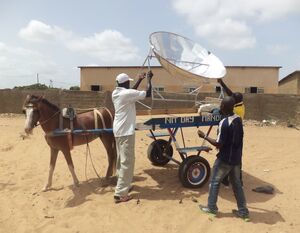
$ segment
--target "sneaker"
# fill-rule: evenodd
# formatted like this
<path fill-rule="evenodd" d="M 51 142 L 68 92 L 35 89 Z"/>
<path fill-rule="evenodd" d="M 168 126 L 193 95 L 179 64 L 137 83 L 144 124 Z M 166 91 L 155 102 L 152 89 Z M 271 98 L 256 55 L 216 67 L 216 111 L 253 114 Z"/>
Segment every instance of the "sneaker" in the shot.
<path fill-rule="evenodd" d="M 117 204 L 123 202 L 127 202 L 131 200 L 132 200 L 133 197 L 128 195 L 124 196 L 114 196 L 114 202 Z"/>
<path fill-rule="evenodd" d="M 217 213 L 217 211 L 212 210 L 209 208 L 205 206 L 201 205 L 199 205 L 200 210 L 205 213 L 208 214 L 213 217 L 216 217 Z"/>
<path fill-rule="evenodd" d="M 235 216 L 242 219 L 246 222 L 249 222 L 250 220 L 249 215 L 247 214 L 244 215 L 242 214 L 237 210 L 233 209 L 232 212 Z"/>

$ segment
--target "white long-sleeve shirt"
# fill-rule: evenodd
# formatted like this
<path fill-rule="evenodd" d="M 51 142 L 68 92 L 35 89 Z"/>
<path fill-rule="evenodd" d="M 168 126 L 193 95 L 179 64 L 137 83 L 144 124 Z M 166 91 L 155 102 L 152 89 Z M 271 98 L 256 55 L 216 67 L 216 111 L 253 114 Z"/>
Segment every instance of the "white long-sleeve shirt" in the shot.
<path fill-rule="evenodd" d="M 136 111 L 135 102 L 144 99 L 146 96 L 146 91 L 140 91 L 133 89 L 128 89 L 121 87 L 116 87 L 112 94 L 112 101 L 114 105 L 115 111 L 115 116 L 113 126 L 113 130 L 115 137 L 127 136 L 135 134 L 136 115 Z"/>

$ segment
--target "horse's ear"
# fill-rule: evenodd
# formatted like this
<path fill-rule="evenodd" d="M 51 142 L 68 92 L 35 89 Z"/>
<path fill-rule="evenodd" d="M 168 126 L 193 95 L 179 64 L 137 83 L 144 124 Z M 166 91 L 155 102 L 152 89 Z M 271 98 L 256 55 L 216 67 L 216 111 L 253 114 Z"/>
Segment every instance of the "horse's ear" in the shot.
<path fill-rule="evenodd" d="M 30 98 L 30 95 L 27 95 L 23 103 L 22 110 L 23 112 L 25 108 L 25 107 L 27 104 Z"/>
<path fill-rule="evenodd" d="M 31 95 L 29 99 L 29 102 L 33 104 L 35 104 L 41 101 L 43 97 L 41 96 L 39 96 Z"/>

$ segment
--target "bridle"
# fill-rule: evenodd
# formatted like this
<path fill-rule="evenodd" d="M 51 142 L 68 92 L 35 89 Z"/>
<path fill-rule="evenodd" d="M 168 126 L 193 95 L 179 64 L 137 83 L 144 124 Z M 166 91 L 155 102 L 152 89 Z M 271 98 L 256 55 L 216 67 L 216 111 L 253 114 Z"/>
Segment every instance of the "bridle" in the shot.
<path fill-rule="evenodd" d="M 40 122 L 35 124 L 34 127 L 36 127 L 40 125 L 42 125 L 46 123 L 53 118 L 59 113 L 60 113 L 60 110 L 59 110 L 52 115 L 52 116 L 45 120 L 46 121 Z"/>
<path fill-rule="evenodd" d="M 62 111 L 59 110 L 57 111 L 51 116 L 47 119 L 41 122 L 39 122 L 39 120 L 33 125 L 33 129 L 34 128 L 40 125 L 42 126 L 43 125 L 49 121 Z M 32 103 L 29 103 L 23 107 L 26 109 L 30 109 L 30 108 L 34 110 L 32 111 L 37 111 L 37 112 L 39 111 L 37 107 Z"/>

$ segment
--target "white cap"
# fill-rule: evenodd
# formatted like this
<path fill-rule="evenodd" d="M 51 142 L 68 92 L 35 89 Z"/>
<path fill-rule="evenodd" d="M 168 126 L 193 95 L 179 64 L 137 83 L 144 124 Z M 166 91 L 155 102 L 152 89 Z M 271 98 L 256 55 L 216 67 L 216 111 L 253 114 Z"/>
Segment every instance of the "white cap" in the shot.
<path fill-rule="evenodd" d="M 116 81 L 120 84 L 125 83 L 127 81 L 132 81 L 134 80 L 128 77 L 130 76 L 126 75 L 128 74 L 122 73 L 118 75 L 117 74 Z"/>

